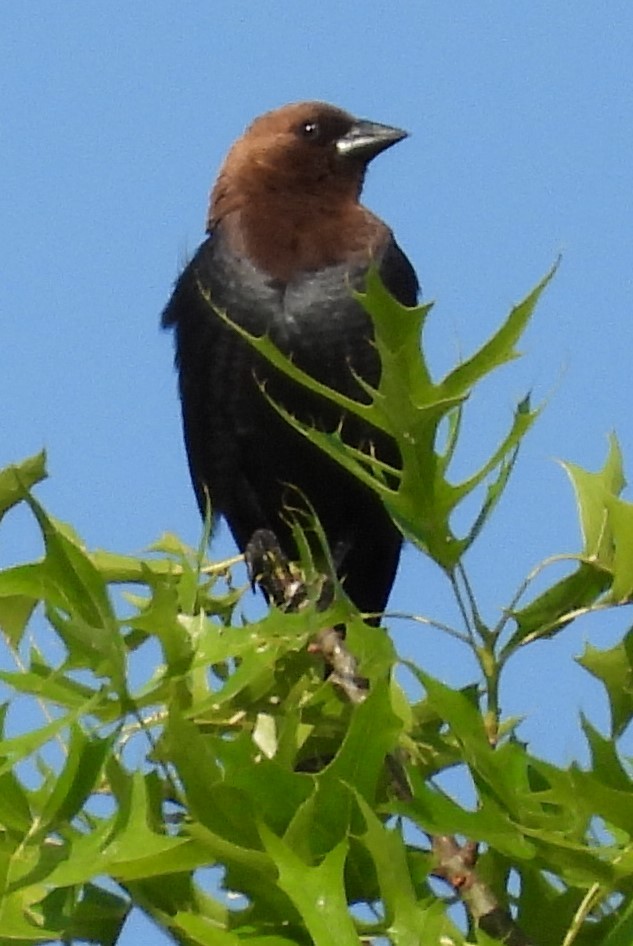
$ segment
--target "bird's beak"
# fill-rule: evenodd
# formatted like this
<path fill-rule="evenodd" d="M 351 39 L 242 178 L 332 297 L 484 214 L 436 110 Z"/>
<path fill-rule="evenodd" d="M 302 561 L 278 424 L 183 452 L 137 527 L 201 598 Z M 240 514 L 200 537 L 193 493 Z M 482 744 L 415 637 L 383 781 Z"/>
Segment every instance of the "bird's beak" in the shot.
<path fill-rule="evenodd" d="M 336 148 L 339 155 L 344 158 L 353 158 L 368 162 L 380 153 L 408 136 L 408 132 L 398 128 L 365 120 L 356 120 L 347 133 L 337 140 Z"/>

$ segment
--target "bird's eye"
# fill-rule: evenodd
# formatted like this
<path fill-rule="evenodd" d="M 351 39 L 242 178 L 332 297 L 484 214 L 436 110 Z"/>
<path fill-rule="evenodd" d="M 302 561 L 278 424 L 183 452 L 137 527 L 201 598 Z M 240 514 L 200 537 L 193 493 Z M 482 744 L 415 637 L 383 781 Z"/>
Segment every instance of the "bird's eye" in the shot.
<path fill-rule="evenodd" d="M 317 121 L 311 120 L 312 121 L 307 121 L 302 124 L 300 130 L 302 136 L 307 139 L 312 140 L 318 140 L 320 136 L 320 126 Z"/>
<path fill-rule="evenodd" d="M 351 123 L 345 116 L 341 117 L 324 114 L 304 120 L 296 126 L 296 134 L 304 140 L 318 146 L 327 147 L 335 143 L 338 139 L 349 131 Z"/>

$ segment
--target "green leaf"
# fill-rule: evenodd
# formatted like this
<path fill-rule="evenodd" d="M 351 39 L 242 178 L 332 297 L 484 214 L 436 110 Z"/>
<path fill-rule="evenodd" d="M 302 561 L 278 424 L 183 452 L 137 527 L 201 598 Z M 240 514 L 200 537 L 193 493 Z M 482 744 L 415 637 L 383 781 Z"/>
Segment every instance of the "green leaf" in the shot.
<path fill-rule="evenodd" d="M 96 943 L 106 946 L 115 946 L 132 905 L 120 896 L 95 885 L 87 884 L 82 890 L 80 898 L 71 907 L 67 891 L 61 888 L 50 893 L 40 904 L 42 919 L 45 925 L 59 929 L 67 940 Z"/>
<path fill-rule="evenodd" d="M 592 605 L 611 584 L 611 577 L 609 573 L 589 562 L 581 562 L 577 570 L 553 585 L 522 609 L 511 612 L 518 627 L 504 648 L 504 653 L 510 653 L 522 644 L 526 644 L 533 640 L 552 636 L 562 629 L 573 618 L 574 612 Z"/>
<path fill-rule="evenodd" d="M 382 774 L 386 756 L 394 749 L 403 726 L 402 719 L 393 712 L 391 701 L 392 692 L 388 681 L 384 679 L 374 684 L 365 701 L 354 708 L 348 729 L 341 746 L 334 759 L 320 775 L 319 782 L 324 792 L 334 791 L 337 783 L 354 785 L 356 791 L 371 802 L 375 798 L 376 787 Z"/>
<path fill-rule="evenodd" d="M 407 767 L 407 774 L 414 793 L 411 801 L 394 801 L 385 806 L 390 813 L 405 817 L 427 834 L 456 834 L 488 844 L 512 859 L 520 861 L 534 858 L 537 851 L 536 845 L 514 822 L 508 813 L 488 795 L 482 803 L 482 807 L 476 812 L 468 811 L 445 794 L 430 786 L 421 776 L 417 768 Z"/>
<path fill-rule="evenodd" d="M 18 648 L 25 630 L 37 604 L 36 600 L 30 597 L 21 595 L 8 595 L 3 597 L 0 592 L 0 629 L 13 647 Z"/>
<path fill-rule="evenodd" d="M 609 527 L 611 531 L 613 540 L 613 582 L 610 592 L 610 598 L 615 604 L 627 602 L 633 596 L 633 504 L 614 497 L 607 497 L 606 504 Z"/>
<path fill-rule="evenodd" d="M 72 820 L 96 788 L 104 765 L 115 741 L 115 735 L 102 739 L 98 737 L 85 735 L 78 726 L 74 724 L 71 728 L 65 764 L 55 781 L 53 790 L 46 800 L 38 818 L 42 830 L 50 830 Z"/>
<path fill-rule="evenodd" d="M 373 803 L 379 782 L 384 779 L 387 754 L 395 747 L 403 725 L 402 720 L 393 711 L 391 704 L 391 688 L 384 678 L 373 685 L 366 700 L 353 708 L 348 728 L 341 745 L 334 757 L 315 777 L 317 791 L 309 801 L 298 809 L 285 839 L 296 849 L 308 839 L 303 856 L 318 860 L 349 834 L 356 811 L 356 806 L 350 786 L 369 801 Z"/>
<path fill-rule="evenodd" d="M 145 557 L 135 557 L 118 554 L 102 550 L 96 550 L 90 553 L 90 559 L 101 575 L 103 579 L 109 583 L 136 583 L 145 584 L 149 576 L 164 576 L 179 575 L 182 568 L 170 558 L 153 559 Z"/>
<path fill-rule="evenodd" d="M 0 599 L 29 598 L 32 602 L 32 607 L 35 608 L 40 601 L 47 602 L 62 608 L 66 603 L 67 599 L 64 591 L 49 573 L 44 561 L 11 567 L 0 571 Z"/>
<path fill-rule="evenodd" d="M 298 809 L 314 792 L 313 780 L 308 776 L 287 770 L 274 761 L 259 758 L 255 753 L 250 734 L 246 732 L 240 740 L 224 740 L 220 749 L 222 766 L 227 770 L 231 785 L 248 799 L 252 810 L 257 812 L 258 817 L 272 830 L 281 835 L 286 831 Z M 242 741 L 242 751 L 235 744 Z"/>
<path fill-rule="evenodd" d="M 31 946 L 37 943 L 59 942 L 60 929 L 47 927 L 42 921 L 41 917 L 37 915 L 40 901 L 44 898 L 47 892 L 43 885 L 34 885 L 5 892 L 0 899 L 0 930 L 7 946 L 14 943 L 24 946 Z"/>
<path fill-rule="evenodd" d="M 39 503 L 32 496 L 27 496 L 26 500 L 33 512 L 41 529 L 46 548 L 46 557 L 45 562 L 47 575 L 62 593 L 68 612 L 79 614 L 86 623 L 116 632 L 118 628 L 104 582 L 99 572 L 80 543 L 66 526 L 50 517 Z"/>
<path fill-rule="evenodd" d="M 601 772 L 596 774 L 584 772 L 574 765 L 570 770 L 574 802 L 578 810 L 584 811 L 588 821 L 595 816 L 601 817 L 609 824 L 624 831 L 629 837 L 633 837 L 633 784 L 629 782 L 624 789 L 616 789 L 605 783 Z"/>
<path fill-rule="evenodd" d="M 480 511 L 462 542 L 462 554 L 471 546 L 482 530 L 503 495 L 518 456 L 520 441 L 538 415 L 538 412 L 527 412 L 519 405 L 512 429 L 502 445 L 480 471 L 472 477 L 467 484 L 461 484 L 460 489 L 464 489 L 464 494 L 472 491 L 484 478 L 496 468 L 497 472 L 496 478 L 487 486 L 484 501 Z"/>
<path fill-rule="evenodd" d="M 626 484 L 623 473 L 621 452 L 615 435 L 610 435 L 608 455 L 603 468 L 597 473 L 592 473 L 570 463 L 562 462 L 563 467 L 570 477 L 576 495 L 586 557 L 594 558 L 598 564 L 608 568 L 612 565 L 614 546 L 613 534 L 608 520 L 607 509 L 607 502 L 610 498 L 618 496 Z"/>
<path fill-rule="evenodd" d="M 400 828 L 392 829 L 384 825 L 364 799 L 357 794 L 356 799 L 365 823 L 364 829 L 359 835 L 359 839 L 372 857 L 385 911 L 385 919 L 376 925 L 375 936 L 383 932 L 395 946 L 419 946 L 420 942 L 441 942 L 444 936 L 456 943 L 461 941 L 458 931 L 442 913 L 438 915 L 427 903 L 421 903 L 418 894 L 413 885 L 407 851 Z"/>
<path fill-rule="evenodd" d="M 203 819 L 208 806 L 209 789 L 221 779 L 222 772 L 212 751 L 213 742 L 203 737 L 195 725 L 183 718 L 178 705 L 172 705 L 164 735 L 166 751 L 175 767 L 182 782 L 194 815 Z"/>
<path fill-rule="evenodd" d="M 161 802 L 162 786 L 155 774 L 134 773 L 130 776 L 121 772 L 117 780 L 116 798 L 119 804 L 119 814 L 109 842 L 101 852 L 98 865 L 93 865 L 94 872 L 107 872 L 124 881 L 134 880 L 194 869 L 207 864 L 208 851 L 203 845 L 184 837 L 173 837 L 155 830 L 150 823 L 151 813 Z"/>
<path fill-rule="evenodd" d="M 325 856 L 319 865 L 311 866 L 302 861 L 286 843 L 271 832 L 266 826 L 262 825 L 260 829 L 263 844 L 277 868 L 279 886 L 289 897 L 297 909 L 313 942 L 323 946 L 358 946 L 358 937 L 348 909 L 343 878 L 344 867 L 349 845 L 343 840 Z"/>
<path fill-rule="evenodd" d="M 601 681 L 606 689 L 611 711 L 611 731 L 613 739 L 619 737 L 623 732 L 633 717 L 633 627 L 627 633 L 622 641 L 610 649 L 600 650 L 588 643 L 581 657 L 577 658 L 579 664 Z"/>
<path fill-rule="evenodd" d="M 518 900 L 517 921 L 519 928 L 541 946 L 558 946 L 563 940 L 581 906 L 585 890 L 565 888 L 561 893 L 560 885 L 556 885 L 535 865 L 525 864 L 520 867 L 520 890 Z M 544 931 L 547 931 L 547 940 L 542 939 Z"/>
<path fill-rule="evenodd" d="M 67 714 L 58 718 L 38 729 L 31 729 L 23 734 L 0 740 L 0 758 L 5 760 L 0 766 L 0 774 L 10 769 L 11 767 L 35 752 L 51 740 L 59 736 L 62 731 L 76 722 L 78 718 L 89 715 L 101 699 L 101 694 L 95 694 L 92 698 Z"/>
<path fill-rule="evenodd" d="M 32 820 L 32 813 L 27 794 L 13 772 L 5 771 L 0 776 L 0 822 L 4 827 L 22 835 L 26 834 L 31 830 Z"/>
<path fill-rule="evenodd" d="M 89 700 L 98 695 L 95 690 L 63 675 L 61 671 L 51 669 L 41 661 L 35 653 L 32 657 L 31 668 L 16 672 L 0 671 L 0 679 L 13 688 L 15 692 L 26 693 L 65 707 L 69 709 L 83 711 Z M 92 704 L 93 711 L 102 717 L 107 700 L 103 697 L 103 705 L 98 709 Z M 117 700 L 111 707 L 112 712 L 120 712 L 120 704 Z"/>
<path fill-rule="evenodd" d="M 0 575 L 0 595 L 29 594 L 34 598 L 44 598 L 49 605 L 48 615 L 69 649 L 71 661 L 76 659 L 79 666 L 90 666 L 98 675 L 110 677 L 120 695 L 125 696 L 126 654 L 104 580 L 77 538 L 69 527 L 53 519 L 31 495 L 25 494 L 24 498 L 32 510 L 43 534 L 46 550 L 45 560 L 41 563 L 10 569 Z"/>
<path fill-rule="evenodd" d="M 12 465 L 0 471 L 0 521 L 8 510 L 25 498 L 25 494 L 31 487 L 45 479 L 47 475 L 46 468 L 46 456 L 44 450 L 18 464 Z"/>
<path fill-rule="evenodd" d="M 475 384 L 496 368 L 518 357 L 519 353 L 515 346 L 526 328 L 542 293 L 553 278 L 558 268 L 558 261 L 547 274 L 524 300 L 513 308 L 505 322 L 485 344 L 472 356 L 447 375 L 442 384 L 445 395 L 453 397 L 465 394 L 470 391 Z"/>
<path fill-rule="evenodd" d="M 618 790 L 631 792 L 633 785 L 629 776 L 625 770 L 618 755 L 615 742 L 605 738 L 596 730 L 585 716 L 581 713 L 581 725 L 588 742 L 591 754 L 592 766 L 593 771 L 605 785 Z"/>

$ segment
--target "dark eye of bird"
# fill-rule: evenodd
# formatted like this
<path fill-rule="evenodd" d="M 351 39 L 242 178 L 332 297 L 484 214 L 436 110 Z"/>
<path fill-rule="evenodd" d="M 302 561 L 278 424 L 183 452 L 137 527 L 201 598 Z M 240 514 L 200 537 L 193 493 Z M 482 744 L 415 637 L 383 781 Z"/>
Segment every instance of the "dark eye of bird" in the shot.
<path fill-rule="evenodd" d="M 321 136 L 321 128 L 318 122 L 314 120 L 307 121 L 302 124 L 300 130 L 303 137 L 313 141 L 318 141 Z"/>
<path fill-rule="evenodd" d="M 323 115 L 318 117 L 314 117 L 304 121 L 297 127 L 297 133 L 305 140 L 317 145 L 324 146 L 330 145 L 349 130 L 350 123 L 347 118 L 336 115 Z"/>

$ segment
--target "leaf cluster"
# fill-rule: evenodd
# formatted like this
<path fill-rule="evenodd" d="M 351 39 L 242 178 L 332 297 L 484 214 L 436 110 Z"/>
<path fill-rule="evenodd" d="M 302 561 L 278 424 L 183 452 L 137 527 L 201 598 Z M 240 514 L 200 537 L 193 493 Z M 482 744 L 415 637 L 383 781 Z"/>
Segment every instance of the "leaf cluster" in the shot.
<path fill-rule="evenodd" d="M 456 906 L 457 889 L 436 880 L 442 872 L 432 838 L 449 836 L 477 842 L 476 885 L 516 927 L 517 942 L 551 946 L 626 946 L 633 938 L 633 780 L 619 743 L 633 715 L 631 666 L 633 630 L 609 651 L 588 647 L 579 663 L 603 684 L 612 709 L 611 733 L 604 735 L 582 718 L 590 764 L 557 766 L 536 757 L 516 736 L 515 721 L 504 719 L 499 695 L 502 673 L 519 649 L 564 630 L 580 614 L 628 604 L 633 592 L 633 506 L 622 499 L 623 463 L 614 437 L 603 469 L 595 474 L 566 463 L 577 498 L 584 548 L 569 557 L 570 573 L 530 599 L 531 575 L 492 623 L 482 619 L 465 560 L 504 492 L 522 440 L 537 416 L 524 399 L 517 407 L 510 428 L 478 471 L 455 483 L 450 472 L 470 392 L 480 380 L 509 360 L 551 273 L 509 316 L 489 342 L 438 382 L 433 381 L 418 340 L 430 307 L 403 310 L 372 277 L 362 299 L 374 320 L 383 373 L 367 404 L 351 403 L 304 377 L 263 338 L 252 342 L 283 370 L 395 437 L 401 451 L 402 468 L 386 470 L 372 454 L 349 449 L 338 436 L 295 425 L 379 493 L 404 534 L 435 561 L 456 596 L 463 624 L 455 629 L 429 618 L 475 654 L 482 674 L 470 687 L 455 691 L 412 664 L 421 694 L 412 699 L 397 681 L 400 660 L 385 630 L 365 624 L 340 589 L 327 613 L 310 600 L 296 614 L 272 610 L 260 621 L 246 622 L 229 562 L 214 563 L 166 535 L 142 558 L 88 549 L 70 527 L 49 515 L 32 493 L 46 471 L 41 454 L 0 472 L 0 519 L 19 503 L 28 505 L 42 535 L 42 557 L 0 571 L 0 627 L 15 668 L 0 670 L 6 693 L 0 739 L 0 936 L 3 943 L 86 942 L 115 945 L 132 906 L 141 910 L 181 946 L 351 945 L 374 941 L 399 945 L 494 942 L 464 892 L 468 921 Z M 324 625 L 341 623 L 369 688 L 366 700 L 353 706 L 323 673 L 309 646 Z M 463 536 L 451 524 L 456 506 L 478 489 L 482 504 Z M 444 790 L 441 776 L 458 769 L 474 788 L 474 807 Z M 139 660 L 150 672 L 135 680 Z"/>

